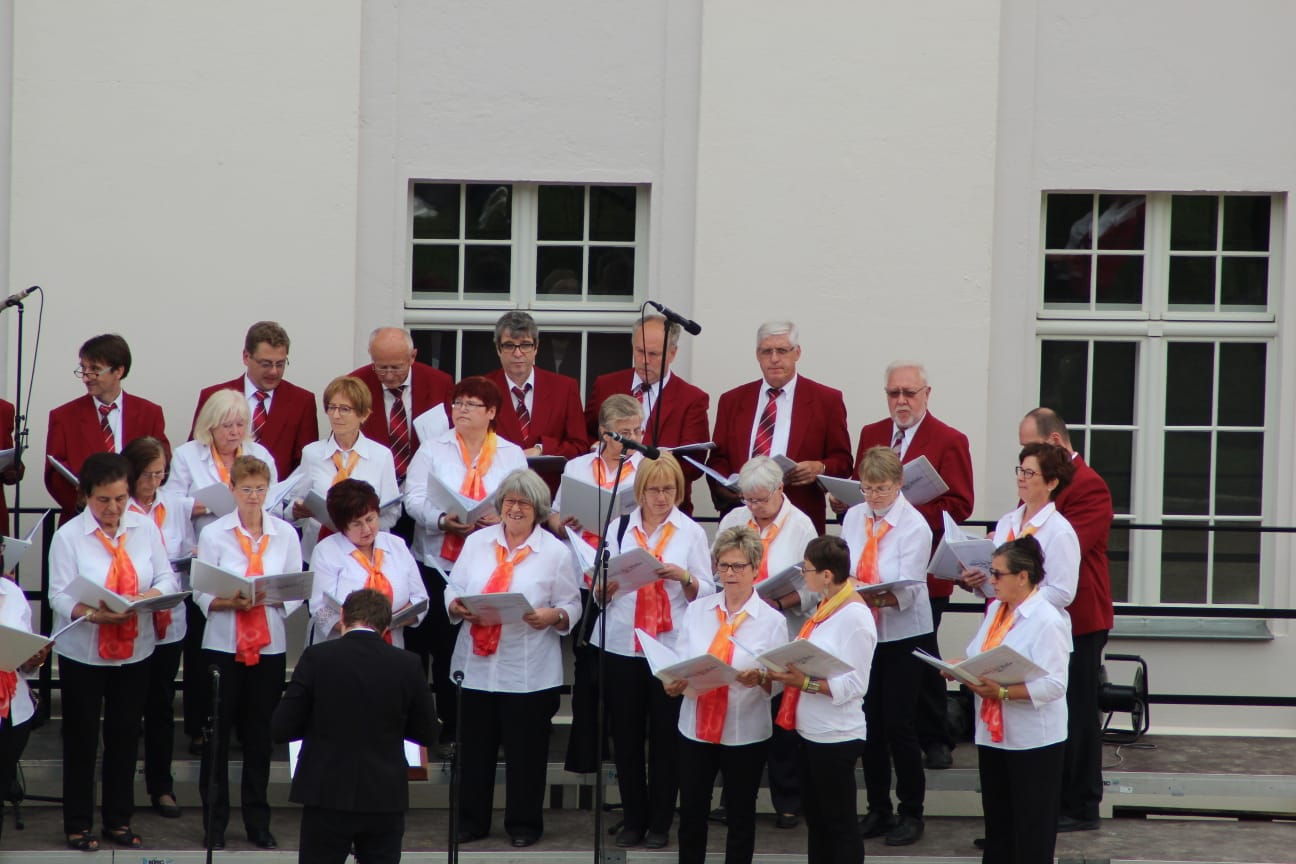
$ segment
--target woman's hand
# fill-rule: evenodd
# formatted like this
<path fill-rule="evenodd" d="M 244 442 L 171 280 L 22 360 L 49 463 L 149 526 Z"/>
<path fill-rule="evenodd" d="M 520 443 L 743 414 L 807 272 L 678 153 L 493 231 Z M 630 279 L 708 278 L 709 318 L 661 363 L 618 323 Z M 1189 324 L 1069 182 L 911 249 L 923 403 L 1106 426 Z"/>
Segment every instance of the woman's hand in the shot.
<path fill-rule="evenodd" d="M 619 581 L 615 580 L 611 580 L 606 583 L 606 590 L 602 591 L 596 587 L 595 592 L 596 598 L 600 604 L 605 605 L 613 598 L 619 589 Z"/>
<path fill-rule="evenodd" d="M 767 672 L 769 678 L 782 684 L 787 688 L 800 689 L 803 682 L 807 676 L 803 673 L 793 664 L 789 664 L 786 670 L 779 670 L 771 669 Z"/>
<path fill-rule="evenodd" d="M 495 513 L 489 513 L 484 515 L 472 526 L 472 530 L 476 530 L 492 526 L 500 523 L 501 517 Z"/>
<path fill-rule="evenodd" d="M 562 520 L 561 524 L 566 527 L 570 528 L 578 534 L 583 531 L 583 526 L 579 519 L 574 516 L 568 516 Z"/>
<path fill-rule="evenodd" d="M 763 680 L 768 680 L 768 674 L 762 672 L 762 668 L 755 668 L 741 671 L 736 678 L 737 682 L 745 687 L 751 687 L 758 686 L 763 683 Z"/>
<path fill-rule="evenodd" d="M 470 534 L 475 529 L 475 525 L 466 524 L 461 522 L 456 518 L 448 514 L 443 517 L 442 525 L 445 533 L 451 533 L 463 536 Z"/>
<path fill-rule="evenodd" d="M 310 510 L 300 498 L 293 501 L 291 508 L 291 515 L 293 520 L 309 519 L 312 515 Z"/>
<path fill-rule="evenodd" d="M 47 645 L 25 662 L 20 668 L 22 672 L 30 674 L 43 666 L 50 653 L 51 646 Z"/>
<path fill-rule="evenodd" d="M 128 623 L 135 618 L 138 613 L 130 612 L 117 613 L 113 612 L 101 601 L 99 609 L 95 610 L 93 623 L 103 625 L 123 625 Z"/>
<path fill-rule="evenodd" d="M 534 629 L 539 630 L 543 630 L 557 625 L 561 619 L 561 616 L 558 609 L 546 607 L 534 610 L 533 612 L 523 616 L 522 620 Z"/>
<path fill-rule="evenodd" d="M 656 575 L 660 578 L 685 584 L 689 581 L 689 576 L 686 570 L 676 564 L 667 563 L 656 569 Z"/>
<path fill-rule="evenodd" d="M 965 568 L 960 575 L 959 584 L 967 590 L 973 590 L 978 588 L 987 581 L 988 577 L 987 573 L 981 569 L 973 568 Z"/>
<path fill-rule="evenodd" d="M 683 694 L 687 688 L 688 684 L 687 680 L 679 680 L 669 683 L 663 682 L 663 688 L 667 695 L 671 697 L 677 697 Z"/>
<path fill-rule="evenodd" d="M 192 517 L 198 517 L 208 515 L 210 512 L 204 504 L 195 500 L 193 506 L 191 513 Z"/>
<path fill-rule="evenodd" d="M 861 595 L 867 605 L 877 609 L 889 607 L 898 607 L 898 600 L 892 591 L 882 591 L 880 592 L 870 592 L 867 594 Z"/>
<path fill-rule="evenodd" d="M 451 615 L 456 616 L 471 623 L 480 623 L 479 617 L 474 615 L 460 600 L 456 599 L 449 605 L 449 611 Z"/>
<path fill-rule="evenodd" d="M 980 686 L 967 685 L 971 691 L 983 699 L 990 700 L 999 700 L 1001 685 L 998 683 L 988 678 L 982 677 Z"/>

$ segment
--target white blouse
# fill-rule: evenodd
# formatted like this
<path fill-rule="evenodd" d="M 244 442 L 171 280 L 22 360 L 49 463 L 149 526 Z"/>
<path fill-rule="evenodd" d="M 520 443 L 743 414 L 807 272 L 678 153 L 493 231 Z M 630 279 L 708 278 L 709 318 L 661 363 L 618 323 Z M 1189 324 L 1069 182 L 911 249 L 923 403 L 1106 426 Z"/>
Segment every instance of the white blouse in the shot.
<path fill-rule="evenodd" d="M 597 452 L 591 452 L 569 460 L 564 467 L 563 476 L 570 476 L 592 485 L 597 485 L 594 469 L 595 460 L 602 458 Z M 630 451 L 627 463 L 636 470 L 643 456 L 636 451 Z M 619 489 L 624 489 L 633 486 L 634 478 L 633 469 L 621 482 Z M 561 514 L 562 493 L 560 488 L 553 500 L 553 510 Z M 605 465 L 609 478 L 619 469 L 619 459 L 610 466 Z M 601 526 L 582 526 L 581 530 L 597 533 Z"/>
<path fill-rule="evenodd" d="M 368 579 L 368 571 L 352 556 L 357 547 L 342 534 L 333 534 L 316 544 L 310 560 L 310 569 L 315 576 L 309 604 L 313 626 L 309 639 L 312 644 L 329 640 L 341 634 L 333 630 L 340 623 L 341 615 L 325 598 L 326 592 L 339 602 L 344 602 L 351 592 L 363 588 Z M 428 595 L 416 563 L 402 539 L 385 531 L 378 533 L 374 541 L 374 549 L 383 551 L 383 559 L 380 570 L 392 586 L 392 612 L 398 612 L 408 605 L 428 599 Z M 392 645 L 404 648 L 403 626 L 391 630 Z M 427 616 L 425 612 L 418 616 L 415 626 Z"/>
<path fill-rule="evenodd" d="M 877 637 L 872 613 L 869 607 L 859 602 L 848 602 L 812 631 L 807 640 L 853 666 L 853 671 L 828 679 L 831 696 L 801 692 L 796 717 L 796 730 L 802 738 L 815 743 L 839 743 L 852 740 L 867 740 L 867 730 L 863 709 L 863 698 L 868 689 L 870 673 Z"/>
<path fill-rule="evenodd" d="M 763 538 L 778 525 L 778 532 L 769 544 L 767 576 L 772 577 L 793 565 L 798 565 L 803 562 L 805 549 L 809 542 L 819 536 L 810 518 L 792 504 L 789 498 L 784 493 L 782 505 L 772 524 L 758 534 Z M 795 638 L 807 617 L 812 614 L 821 599 L 820 595 L 803 587 L 798 590 L 799 607 L 786 606 L 782 613 L 786 619 L 788 640 Z M 749 507 L 743 506 L 728 512 L 719 524 L 718 531 L 755 524 Z"/>
<path fill-rule="evenodd" d="M 1065 610 L 1074 599 L 1078 582 L 1081 557 L 1078 538 L 1072 526 L 1057 510 L 1051 501 L 1026 524 L 1037 527 L 1033 537 L 1039 542 L 1044 555 L 1044 576 L 1039 586 L 1040 592 L 1050 603 L 1060 610 Z M 1022 538 L 1024 529 L 1022 522 L 1025 509 L 1023 505 L 998 520 L 994 535 L 995 546 L 1008 542 L 1010 531 L 1016 539 Z"/>
<path fill-rule="evenodd" d="M 169 495 L 181 498 L 188 498 L 192 507 L 192 495 L 196 491 L 218 483 L 224 483 L 213 459 L 209 445 L 193 440 L 180 445 L 173 452 L 167 482 L 162 489 Z M 270 473 L 269 486 L 273 487 L 278 480 L 274 457 L 263 445 L 246 439 L 241 446 L 241 454 L 257 457 L 267 465 Z M 204 528 L 215 520 L 215 516 L 208 514 L 194 518 L 194 535 L 200 536 Z"/>
<path fill-rule="evenodd" d="M 10 578 L 0 576 L 0 625 L 32 633 L 30 604 L 21 588 Z M 26 722 L 32 718 L 35 708 L 27 680 L 29 676 L 19 670 L 16 675 L 16 689 L 9 702 L 10 711 L 8 720 L 4 722 L 4 726 L 16 726 Z"/>
<path fill-rule="evenodd" d="M 163 522 L 160 528 L 165 550 L 171 560 L 192 557 L 196 548 L 196 541 L 193 534 L 192 511 L 193 499 L 169 495 L 159 488 L 150 507 L 145 508 L 132 499 L 129 506 L 143 510 L 146 519 L 156 525 L 155 513 L 160 503 L 164 508 Z M 157 640 L 157 644 L 172 644 L 182 641 L 187 631 L 186 605 L 180 604 L 170 610 L 171 618 L 165 636 Z M 182 590 L 188 590 L 187 575 L 177 573 L 177 580 Z"/>
<path fill-rule="evenodd" d="M 388 448 L 371 440 L 360 433 L 351 451 L 360 457 L 350 475 L 351 479 L 367 482 L 374 488 L 380 503 L 380 526 L 383 531 L 389 531 L 399 519 L 401 493 L 397 482 L 393 456 Z M 333 460 L 334 453 L 342 453 L 344 466 L 349 453 L 343 453 L 331 437 L 312 443 L 303 448 L 300 468 L 293 475 L 300 475 L 292 491 L 285 499 L 283 517 L 291 521 L 291 511 L 294 500 L 303 500 L 312 490 L 325 500 L 338 470 Z M 323 527 L 313 516 L 297 521 L 301 530 L 303 553 L 309 561 Z M 335 526 L 340 531 L 346 526 Z"/>
<path fill-rule="evenodd" d="M 881 608 L 877 623 L 878 642 L 892 642 L 932 632 L 933 624 L 926 582 L 927 565 L 931 555 L 931 531 L 925 520 L 901 493 L 883 518 L 890 527 L 878 544 L 878 574 L 882 583 L 903 579 L 921 580 L 919 584 L 893 588 L 899 606 Z M 843 521 L 842 538 L 847 542 L 850 553 L 850 573 L 854 575 L 867 541 L 866 519 L 874 515 L 866 501 L 849 509 Z"/>

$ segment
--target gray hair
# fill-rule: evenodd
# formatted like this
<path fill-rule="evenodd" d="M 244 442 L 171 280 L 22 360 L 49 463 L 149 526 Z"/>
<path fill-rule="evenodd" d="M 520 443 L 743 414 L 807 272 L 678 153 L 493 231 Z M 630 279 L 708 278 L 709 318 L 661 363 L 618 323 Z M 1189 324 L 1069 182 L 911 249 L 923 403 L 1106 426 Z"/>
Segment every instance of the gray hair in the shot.
<path fill-rule="evenodd" d="M 397 327 L 384 326 L 376 328 L 370 333 L 367 345 L 371 349 L 375 342 L 382 336 L 395 333 L 399 333 L 403 338 L 407 349 L 412 352 L 415 348 L 415 344 L 409 332 L 403 328 Z"/>
<path fill-rule="evenodd" d="M 205 445 L 211 445 L 213 441 L 212 429 L 231 419 L 243 419 L 246 429 L 244 443 L 251 443 L 251 424 L 250 411 L 247 400 L 240 390 L 223 389 L 213 393 L 202 406 L 194 422 L 193 439 Z"/>
<path fill-rule="evenodd" d="M 505 477 L 494 494 L 493 503 L 497 512 L 503 513 L 503 499 L 508 496 L 521 497 L 529 501 L 535 510 L 537 524 L 547 519 L 551 512 L 551 501 L 548 487 L 535 471 L 528 469 L 516 469 Z"/>
<path fill-rule="evenodd" d="M 758 329 L 756 339 L 757 347 L 766 339 L 777 336 L 786 336 L 793 348 L 799 347 L 799 331 L 795 323 L 790 321 L 773 321 L 762 324 Z"/>
<path fill-rule="evenodd" d="M 774 459 L 768 456 L 760 455 L 750 458 L 742 467 L 739 473 L 738 484 L 740 491 L 743 495 L 748 495 L 761 490 L 772 493 L 782 486 L 784 473 L 782 469 Z"/>
<path fill-rule="evenodd" d="M 633 420 L 637 423 L 643 420 L 643 406 L 638 400 L 627 394 L 613 394 L 603 401 L 598 413 L 598 425 L 605 429 L 610 429 L 614 423 L 620 420 Z"/>
<path fill-rule="evenodd" d="M 884 372 L 884 386 L 888 385 L 891 374 L 901 369 L 912 368 L 917 370 L 923 382 L 924 386 L 929 386 L 930 382 L 925 367 L 921 362 L 904 360 L 897 360 L 888 364 Z"/>
<path fill-rule="evenodd" d="M 666 331 L 666 346 L 667 350 L 676 348 L 680 339 L 681 328 L 679 324 L 670 321 L 663 315 L 656 313 L 645 313 L 636 321 L 633 333 L 640 333 L 647 322 L 661 322 Z"/>
<path fill-rule="evenodd" d="M 531 315 L 521 310 L 511 310 L 500 316 L 495 325 L 495 342 L 497 346 L 501 343 L 504 336 L 508 334 L 516 334 L 534 341 L 538 341 L 539 335 L 536 323 Z"/>
<path fill-rule="evenodd" d="M 743 554 L 753 569 L 758 569 L 762 561 L 764 550 L 763 545 L 758 534 L 751 528 L 745 525 L 726 529 L 718 533 L 711 550 L 713 566 L 720 556 L 726 552 L 736 550 Z"/>

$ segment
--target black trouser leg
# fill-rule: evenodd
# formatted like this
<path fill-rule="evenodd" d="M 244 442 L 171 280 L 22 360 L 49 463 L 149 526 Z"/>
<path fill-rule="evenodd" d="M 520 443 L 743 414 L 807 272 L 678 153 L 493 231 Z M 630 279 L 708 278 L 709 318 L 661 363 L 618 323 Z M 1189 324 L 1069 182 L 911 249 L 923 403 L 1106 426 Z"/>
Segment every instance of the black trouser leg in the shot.
<path fill-rule="evenodd" d="M 71 834 L 89 830 L 93 823 L 94 793 L 94 766 L 97 753 L 103 700 L 110 668 L 85 664 L 60 656 L 58 660 L 63 712 L 61 727 L 63 751 L 62 780 L 63 815 L 65 833 Z"/>
<path fill-rule="evenodd" d="M 130 825 L 134 808 L 134 779 L 138 756 L 140 731 L 149 678 L 149 662 L 145 660 L 120 666 L 108 667 L 107 684 L 104 691 L 103 750 L 101 807 L 104 826 L 112 830 Z"/>
<path fill-rule="evenodd" d="M 182 641 L 156 646 L 149 660 L 149 679 L 144 714 L 144 771 L 147 791 L 150 796 L 170 795 L 174 794 L 172 768 L 175 733 L 174 701 L 176 676 L 184 649 Z"/>
<path fill-rule="evenodd" d="M 955 743 L 949 733 L 947 723 L 947 682 L 935 668 L 920 662 L 917 674 L 920 680 L 918 702 L 916 712 L 916 727 L 920 747 L 925 749 L 928 745 L 943 744 L 952 749 Z M 950 597 L 933 597 L 929 596 L 934 631 L 917 645 L 935 656 L 940 656 L 937 636 L 943 614 L 950 604 Z"/>
<path fill-rule="evenodd" d="M 798 752 L 799 738 L 795 731 L 783 729 L 774 723 L 767 760 L 767 769 L 771 801 L 776 812 L 800 814 L 802 810 L 800 788 L 800 769 Z M 782 691 L 771 700 L 771 713 L 776 717 L 782 701 Z"/>
<path fill-rule="evenodd" d="M 750 864 L 754 853 L 756 799 L 769 745 L 768 740 L 740 746 L 729 746 L 695 741 L 680 734 L 678 741 L 680 801 L 679 864 L 703 864 L 706 856 L 708 826 L 707 819 L 717 772 L 723 775 L 723 795 L 727 813 L 725 864 Z"/>
<path fill-rule="evenodd" d="M 986 864 L 1002 862 L 1009 864 L 1052 864 L 1054 857 L 1064 743 L 1027 750 L 1005 750 L 983 746 L 978 747 L 983 806 L 986 820 L 986 847 L 982 859 Z"/>
<path fill-rule="evenodd" d="M 31 731 L 31 724 L 30 720 L 16 726 L 11 723 L 9 718 L 5 718 L 0 724 L 0 798 L 6 797 L 16 778 L 18 762 L 24 750 Z M 0 828 L 3 828 L 3 819 L 0 813 Z"/>
<path fill-rule="evenodd" d="M 864 742 L 858 740 L 831 744 L 819 744 L 802 739 L 801 751 L 803 811 L 807 826 L 809 864 L 858 864 L 864 860 L 864 846 L 858 830 L 856 800 L 855 764 L 862 754 Z"/>
<path fill-rule="evenodd" d="M 543 812 L 546 784 L 551 721 L 559 706 L 560 698 L 557 688 L 532 693 L 499 694 L 497 701 L 501 712 L 500 727 L 505 757 L 506 779 L 506 805 L 504 821 L 505 832 L 511 837 L 528 836 L 540 837 L 543 833 Z"/>
<path fill-rule="evenodd" d="M 1090 821 L 1099 819 L 1099 808 L 1103 795 L 1102 766 L 1102 742 L 1098 703 L 1099 685 L 1099 672 L 1108 635 L 1108 631 L 1098 631 L 1073 637 L 1073 650 L 1070 657 L 1067 693 L 1068 732 L 1062 773 L 1061 814 L 1080 820 Z"/>
<path fill-rule="evenodd" d="M 461 733 L 459 806 L 458 811 L 459 824 L 451 829 L 469 834 L 483 836 L 489 833 L 492 819 L 492 806 L 499 748 L 501 740 L 500 713 L 497 694 L 471 689 L 464 689 L 461 695 L 464 726 Z"/>
<path fill-rule="evenodd" d="M 444 601 L 446 583 L 444 577 L 435 569 L 419 564 L 429 598 L 429 609 L 423 623 L 415 630 L 418 634 L 415 638 L 415 644 L 421 651 L 424 646 L 429 653 L 432 684 L 437 714 L 441 724 L 440 738 L 443 743 L 453 740 L 458 693 L 450 676 L 450 664 L 460 625 L 450 623 Z M 407 628 L 407 648 L 411 631 Z"/>
<path fill-rule="evenodd" d="M 185 735 L 191 739 L 198 738 L 202 733 L 210 712 L 210 679 L 207 673 L 207 667 L 203 664 L 202 645 L 206 622 L 205 616 L 190 597 L 185 599 L 187 631 L 183 641 L 183 726 Z"/>
<path fill-rule="evenodd" d="M 606 684 L 609 718 L 624 814 L 624 828 L 668 833 L 672 825 L 678 786 L 677 730 L 680 699 L 668 697 L 658 680 L 651 675 L 646 659 L 609 654 L 605 656 Z M 645 740 L 647 744 L 646 761 L 644 754 Z"/>
<path fill-rule="evenodd" d="M 680 786 L 680 820 L 678 836 L 679 850 L 679 864 L 704 864 L 706 853 L 708 828 L 707 819 L 711 804 L 713 787 L 719 770 L 721 745 L 698 742 L 681 735 L 678 744 L 680 760 L 679 782 Z"/>
<path fill-rule="evenodd" d="M 241 785 L 241 808 L 244 825 L 248 832 L 269 830 L 271 813 L 267 795 L 273 746 L 270 733 L 271 718 L 282 694 L 286 671 L 286 656 L 282 654 L 262 654 L 258 663 L 245 669 L 245 686 L 242 702 L 241 723 L 243 751 L 243 763 Z"/>
<path fill-rule="evenodd" d="M 914 720 L 919 688 L 919 662 L 911 653 L 922 636 L 879 644 L 875 651 L 865 709 L 868 731 L 863 762 L 869 809 L 887 813 L 892 811 L 890 796 L 891 767 L 894 763 L 899 814 L 922 819 L 925 796 L 925 776 Z"/>

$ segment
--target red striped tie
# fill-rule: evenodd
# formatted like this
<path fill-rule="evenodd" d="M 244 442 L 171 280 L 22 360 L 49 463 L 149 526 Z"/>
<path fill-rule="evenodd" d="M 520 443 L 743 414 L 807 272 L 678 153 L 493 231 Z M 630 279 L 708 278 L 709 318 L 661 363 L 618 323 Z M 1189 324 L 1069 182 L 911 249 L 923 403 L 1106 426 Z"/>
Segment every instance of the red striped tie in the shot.
<path fill-rule="evenodd" d="M 772 444 L 777 415 L 777 400 L 782 392 L 782 388 L 769 388 L 767 392 L 769 397 L 758 426 L 752 450 L 752 456 L 761 455 L 767 456 L 771 455 Z"/>
<path fill-rule="evenodd" d="M 403 483 L 411 460 L 411 446 L 409 424 L 402 396 L 406 385 L 402 385 L 387 390 L 394 398 L 388 421 L 390 446 L 394 459 L 398 483 Z"/>
<path fill-rule="evenodd" d="M 531 391 L 531 385 L 529 382 L 524 388 L 512 387 L 511 391 L 516 399 L 516 413 L 520 428 L 522 441 L 517 442 L 525 448 L 530 440 L 530 426 L 531 416 L 526 406 L 525 397 L 527 392 Z"/>
<path fill-rule="evenodd" d="M 891 448 L 897 455 L 901 454 L 905 434 L 903 429 L 897 429 L 892 443 Z"/>
<path fill-rule="evenodd" d="M 252 436 L 254 441 L 259 441 L 261 436 L 262 430 L 268 419 L 265 403 L 269 396 L 269 392 L 259 389 L 253 394 L 256 402 L 252 418 Z"/>
<path fill-rule="evenodd" d="M 116 452 L 115 437 L 109 422 L 109 416 L 116 407 L 115 404 L 101 404 L 98 406 L 101 422 L 101 430 L 103 435 L 106 452 Z"/>

